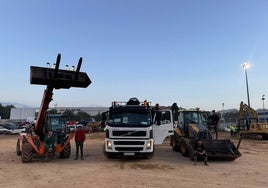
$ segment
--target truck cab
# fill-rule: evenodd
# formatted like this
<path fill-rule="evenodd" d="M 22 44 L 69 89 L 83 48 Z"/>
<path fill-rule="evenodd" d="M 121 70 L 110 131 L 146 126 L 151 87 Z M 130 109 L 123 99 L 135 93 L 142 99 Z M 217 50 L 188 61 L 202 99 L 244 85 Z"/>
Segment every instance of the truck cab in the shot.
<path fill-rule="evenodd" d="M 147 158 L 151 158 L 154 153 L 154 144 L 161 144 L 166 136 L 162 135 L 168 133 L 173 134 L 172 119 L 162 118 L 160 120 L 160 125 L 153 124 L 152 118 L 151 109 L 147 102 L 140 103 L 137 98 L 132 98 L 127 102 L 113 102 L 111 108 L 110 106 L 109 111 L 103 114 L 103 118 L 105 118 L 106 126 L 105 125 L 106 137 L 104 143 L 104 153 L 108 158 L 112 158 L 118 156 L 142 156 Z M 167 130 L 167 124 L 169 124 L 169 130 Z M 161 111 L 161 115 L 166 113 L 162 112 Z M 173 116 L 167 116 L 170 118 Z"/>

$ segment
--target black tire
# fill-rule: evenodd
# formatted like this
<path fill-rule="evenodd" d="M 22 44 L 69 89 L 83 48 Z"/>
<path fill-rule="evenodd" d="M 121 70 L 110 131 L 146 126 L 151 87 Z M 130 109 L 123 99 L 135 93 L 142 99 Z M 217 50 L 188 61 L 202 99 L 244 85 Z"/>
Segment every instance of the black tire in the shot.
<path fill-rule="evenodd" d="M 64 158 L 65 159 L 70 157 L 71 151 L 71 147 L 70 143 L 68 143 L 65 148 L 64 148 L 62 152 L 60 152 L 60 158 Z"/>
<path fill-rule="evenodd" d="M 109 159 L 116 159 L 117 157 L 117 155 L 113 153 L 105 152 L 104 153 L 105 157 Z"/>
<path fill-rule="evenodd" d="M 107 152 L 105 150 L 105 144 L 104 142 L 103 148 L 103 152 L 106 158 L 110 159 L 114 159 L 118 156 L 116 154 Z"/>
<path fill-rule="evenodd" d="M 21 159 L 23 163 L 28 163 L 32 161 L 33 154 L 32 147 L 27 141 L 24 141 L 23 144 L 22 148 Z"/>
<path fill-rule="evenodd" d="M 262 137 L 263 140 L 268 140 L 268 134 L 263 134 Z"/>
<path fill-rule="evenodd" d="M 148 154 L 144 156 L 145 159 L 149 159 L 153 158 L 154 153 L 150 153 L 152 154 Z"/>
<path fill-rule="evenodd" d="M 16 149 L 16 154 L 20 156 L 22 153 L 20 150 L 20 139 L 17 140 Z"/>
<path fill-rule="evenodd" d="M 173 151 L 178 152 L 180 151 L 180 149 L 176 139 L 173 135 L 171 138 L 171 144 Z"/>
<path fill-rule="evenodd" d="M 190 147 L 189 152 L 189 157 L 191 161 L 194 161 L 194 152 L 192 148 L 193 147 Z"/>
<path fill-rule="evenodd" d="M 183 157 L 184 156 L 185 157 L 189 155 L 189 152 L 186 144 L 183 140 L 182 143 L 180 145 L 180 151 Z"/>
<path fill-rule="evenodd" d="M 155 146 L 153 149 L 153 152 L 150 153 L 145 155 L 144 158 L 146 159 L 150 159 L 154 156 Z"/>

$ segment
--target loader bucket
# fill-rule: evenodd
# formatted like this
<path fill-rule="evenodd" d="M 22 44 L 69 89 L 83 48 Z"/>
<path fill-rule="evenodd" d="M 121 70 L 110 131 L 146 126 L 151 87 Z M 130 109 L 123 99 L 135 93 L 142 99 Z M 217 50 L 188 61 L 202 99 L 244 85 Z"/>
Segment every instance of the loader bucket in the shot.
<path fill-rule="evenodd" d="M 206 149 L 206 154 L 207 152 L 208 159 L 213 160 L 217 160 L 232 161 L 238 158 L 239 157 L 241 157 L 241 153 L 240 153 L 235 145 L 229 140 L 204 140 L 202 141 Z"/>
<path fill-rule="evenodd" d="M 62 55 L 58 54 L 55 66 L 55 68 L 48 68 L 32 66 L 30 68 L 30 82 L 31 84 L 44 85 L 48 85 L 56 89 L 68 89 L 72 87 L 86 88 L 87 87 L 91 84 L 91 81 L 88 76 L 86 72 L 80 72 L 79 73 L 82 62 L 82 58 L 80 58 L 77 67 L 76 71 L 66 70 L 59 69 L 60 60 L 61 56 Z"/>

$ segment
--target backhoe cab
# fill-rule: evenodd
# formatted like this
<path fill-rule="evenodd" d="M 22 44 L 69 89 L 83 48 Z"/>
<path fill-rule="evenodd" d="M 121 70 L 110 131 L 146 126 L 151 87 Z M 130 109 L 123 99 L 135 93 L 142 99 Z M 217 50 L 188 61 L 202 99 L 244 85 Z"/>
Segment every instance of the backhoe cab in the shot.
<path fill-rule="evenodd" d="M 45 147 L 44 138 L 48 131 L 51 130 L 55 133 L 57 138 L 56 145 L 56 152 L 63 158 L 69 158 L 71 150 L 70 140 L 74 137 L 74 133 L 66 131 L 66 121 L 64 116 L 60 115 L 48 115 L 47 111 L 49 107 L 49 104 L 52 100 L 53 93 L 53 89 L 68 89 L 72 87 L 86 88 L 92 83 L 88 76 L 86 72 L 80 72 L 82 62 L 82 58 L 79 59 L 78 64 L 76 70 L 65 70 L 59 69 L 61 56 L 59 53 L 55 64 L 55 68 L 48 68 L 32 66 L 30 68 L 30 84 L 45 85 L 47 86 L 44 92 L 43 97 L 37 118 L 33 129 L 29 132 L 20 134 L 17 143 L 16 150 L 18 155 L 21 155 L 22 162 L 31 162 L 34 154 L 41 155 L 45 155 Z"/>

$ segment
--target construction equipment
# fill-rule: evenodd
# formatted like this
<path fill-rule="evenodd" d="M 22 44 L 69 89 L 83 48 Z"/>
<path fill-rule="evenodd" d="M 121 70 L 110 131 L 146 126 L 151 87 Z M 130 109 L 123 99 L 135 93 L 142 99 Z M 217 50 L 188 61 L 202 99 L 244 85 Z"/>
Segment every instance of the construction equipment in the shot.
<path fill-rule="evenodd" d="M 103 147 L 105 156 L 109 158 L 113 158 L 119 156 L 141 156 L 147 158 L 151 158 L 154 153 L 154 146 L 157 144 L 161 144 L 168 135 L 173 134 L 173 121 L 171 111 L 159 111 L 161 117 L 159 120 L 159 124 L 154 124 L 152 120 L 151 108 L 148 101 L 141 102 L 136 98 L 132 98 L 127 102 L 122 102 L 114 101 L 108 111 L 102 114 L 102 125 L 105 125 L 106 136 Z"/>
<path fill-rule="evenodd" d="M 179 110 L 178 121 L 177 125 L 174 128 L 174 135 L 171 135 L 170 140 L 170 144 L 174 151 L 180 151 L 183 156 L 189 156 L 192 161 L 194 152 L 193 150 L 194 146 L 198 139 L 202 141 L 205 147 L 208 158 L 214 160 L 227 160 L 232 161 L 241 156 L 241 154 L 236 146 L 231 141 L 226 139 L 224 140 L 214 140 L 209 130 L 203 121 L 202 112 L 197 109 L 193 110 Z"/>
<path fill-rule="evenodd" d="M 252 108 L 246 104 L 242 102 L 241 101 L 240 106 L 238 120 L 238 128 L 239 134 L 243 137 L 247 137 L 256 138 L 260 137 L 263 139 L 267 140 L 268 138 L 268 123 L 263 123 L 259 122 L 258 113 Z"/>
<path fill-rule="evenodd" d="M 68 158 L 71 152 L 71 148 L 70 141 L 74 136 L 74 132 L 68 132 L 66 128 L 66 118 L 61 115 L 51 115 L 46 113 L 49 107 L 49 104 L 52 100 L 53 93 L 53 89 L 68 89 L 72 87 L 86 88 L 92 83 L 88 76 L 86 72 L 80 72 L 82 62 L 82 58 L 80 58 L 77 67 L 75 71 L 69 70 L 63 70 L 59 69 L 61 54 L 58 54 L 57 59 L 55 64 L 55 68 L 48 68 L 32 66 L 30 68 L 30 83 L 40 85 L 47 85 L 46 89 L 44 92 L 43 97 L 37 118 L 33 128 L 26 132 L 28 133 L 21 133 L 18 139 L 16 149 L 16 153 L 21 156 L 22 162 L 31 162 L 35 154 L 41 156 L 45 154 L 45 147 L 44 138 L 48 130 L 52 130 L 56 137 L 56 151 L 61 158 Z"/>

